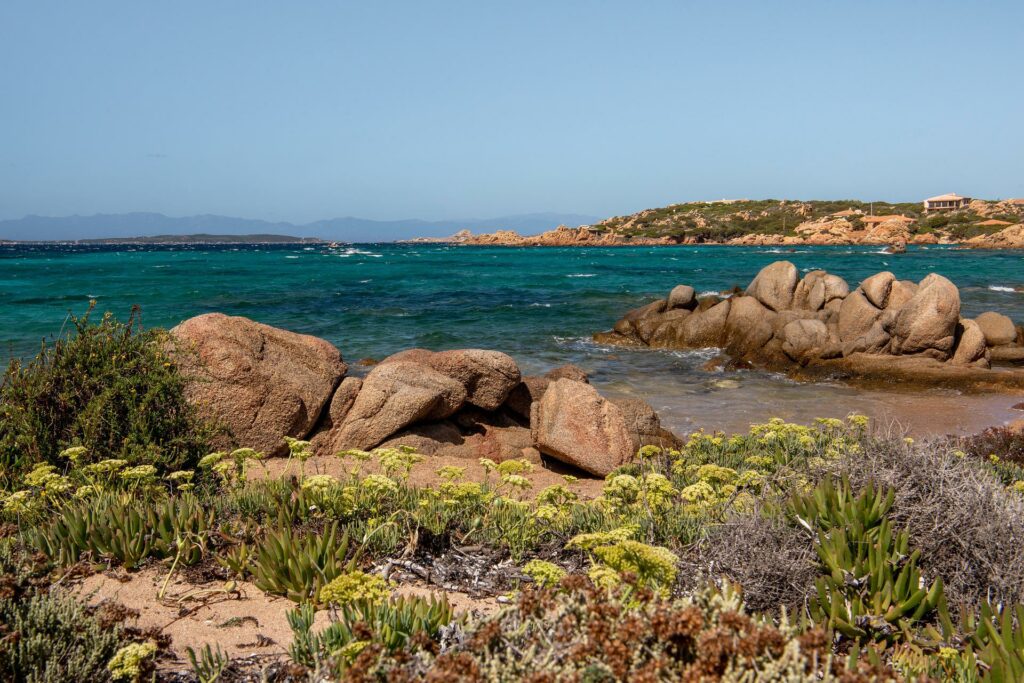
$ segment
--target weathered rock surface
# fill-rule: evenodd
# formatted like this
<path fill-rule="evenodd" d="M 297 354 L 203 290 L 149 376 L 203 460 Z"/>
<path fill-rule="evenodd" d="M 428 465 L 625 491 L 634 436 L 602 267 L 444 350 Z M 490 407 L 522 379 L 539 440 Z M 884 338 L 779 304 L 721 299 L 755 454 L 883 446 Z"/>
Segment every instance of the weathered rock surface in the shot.
<path fill-rule="evenodd" d="M 786 310 L 792 307 L 793 299 L 799 276 L 797 269 L 793 264 L 787 261 L 777 261 L 762 269 L 746 289 L 747 295 L 755 298 L 768 308 L 774 311 Z"/>
<path fill-rule="evenodd" d="M 687 317 L 683 324 L 682 339 L 685 346 L 695 348 L 721 346 L 725 341 L 726 327 L 731 304 L 731 300 L 725 300 L 717 303 L 703 312 Z"/>
<path fill-rule="evenodd" d="M 542 453 L 596 475 L 603 476 L 630 460 L 634 454 L 634 438 L 627 426 L 622 410 L 613 403 L 600 396 L 592 385 L 565 379 L 559 379 L 551 383 L 541 400 L 534 403 L 531 424 L 534 443 Z"/>
<path fill-rule="evenodd" d="M 903 280 L 904 281 L 896 281 L 892 283 L 887 303 L 887 308 L 897 310 L 901 308 L 917 293 L 919 286 L 915 282 Z"/>
<path fill-rule="evenodd" d="M 423 349 L 410 349 L 386 358 L 381 364 L 406 361 L 423 364 L 461 383 L 466 389 L 468 403 L 487 410 L 495 410 L 507 399 L 509 394 L 521 381 L 520 371 L 514 360 L 506 354 L 491 350 L 470 349 L 435 352 Z"/>
<path fill-rule="evenodd" d="M 1008 317 L 992 312 L 983 314 L 976 320 L 961 320 L 959 289 L 942 275 L 930 274 L 919 283 L 897 279 L 893 273 L 882 272 L 865 279 L 853 292 L 843 278 L 821 271 L 811 271 L 801 280 L 794 266 L 787 262 L 776 262 L 762 269 L 745 292 L 735 292 L 726 299 L 701 300 L 693 311 L 666 310 L 663 299 L 627 314 L 611 332 L 593 335 L 601 343 L 679 348 L 722 347 L 735 363 L 790 370 L 803 375 L 814 369 L 825 375 L 887 377 L 878 363 L 890 359 L 894 370 L 887 378 L 896 382 L 916 377 L 932 385 L 954 377 L 973 386 L 1024 386 L 1024 376 L 1004 374 L 997 377 L 976 374 L 996 362 L 1003 364 L 1024 363 L 1024 334 Z M 629 322 L 642 315 L 645 328 L 654 331 L 646 338 Z"/>
<path fill-rule="evenodd" d="M 306 438 L 347 370 L 338 349 L 325 340 L 264 325 L 245 318 L 211 313 L 186 320 L 171 330 L 176 362 L 188 380 L 187 395 L 201 410 L 228 427 L 234 441 L 270 455 L 284 451 L 283 435 Z"/>
<path fill-rule="evenodd" d="M 398 360 L 379 364 L 367 376 L 334 441 L 337 447 L 367 449 L 377 446 L 392 435 L 414 423 L 442 419 L 452 415 L 467 401 L 467 391 L 462 383 L 422 363 L 405 360 Z"/>
<path fill-rule="evenodd" d="M 1013 343 L 1017 340 L 1017 328 L 1009 317 L 995 312 L 989 311 L 981 314 L 975 319 L 983 334 L 988 346 L 1000 346 Z"/>
<path fill-rule="evenodd" d="M 858 289 L 845 298 L 839 310 L 838 327 L 838 335 L 844 343 L 854 342 L 860 337 L 867 334 L 881 314 L 881 310 L 872 304 L 863 291 Z"/>
<path fill-rule="evenodd" d="M 696 293 L 693 287 L 686 285 L 679 285 L 671 290 L 667 299 L 667 309 L 687 309 L 691 310 L 697 306 Z"/>
<path fill-rule="evenodd" d="M 362 387 L 363 379 L 356 377 L 345 377 L 339 385 L 331 399 L 328 407 L 323 416 L 316 433 L 311 440 L 315 450 L 320 451 L 328 448 L 332 453 L 340 449 L 334 445 L 334 439 L 337 435 L 337 431 L 344 422 Z"/>
<path fill-rule="evenodd" d="M 829 333 L 825 323 L 819 320 L 811 319 L 801 319 L 788 323 L 783 329 L 783 340 L 782 347 L 787 356 L 797 362 L 816 355 L 820 355 L 821 351 L 829 342 Z"/>
<path fill-rule="evenodd" d="M 919 290 L 897 313 L 892 327 L 893 351 L 897 354 L 925 353 L 944 361 L 952 354 L 960 311 L 960 301 L 958 289 L 948 279 L 933 273 L 921 281 Z"/>
<path fill-rule="evenodd" d="M 896 278 L 891 272 L 883 271 L 872 276 L 864 280 L 860 285 L 860 289 L 871 304 L 880 309 L 885 308 L 892 285 Z"/>
<path fill-rule="evenodd" d="M 966 319 L 960 321 L 958 325 L 956 350 L 950 362 L 956 365 L 966 365 L 979 364 L 983 367 L 988 367 L 989 363 L 986 356 L 986 338 L 979 324 L 973 320 Z"/>

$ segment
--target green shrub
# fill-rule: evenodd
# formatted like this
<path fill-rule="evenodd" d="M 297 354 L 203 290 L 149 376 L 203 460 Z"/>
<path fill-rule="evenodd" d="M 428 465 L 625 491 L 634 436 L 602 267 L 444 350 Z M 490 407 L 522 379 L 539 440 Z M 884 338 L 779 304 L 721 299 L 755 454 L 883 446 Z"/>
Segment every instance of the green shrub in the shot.
<path fill-rule="evenodd" d="M 68 681 L 109 681 L 107 665 L 121 646 L 120 627 L 104 628 L 100 621 L 81 604 L 69 597 L 39 594 L 24 600 L 0 599 L 0 629 L 7 632 L 0 634 L 0 679 L 13 682 L 64 683 Z"/>
<path fill-rule="evenodd" d="M 167 471 L 189 467 L 208 451 L 207 444 L 213 433 L 212 426 L 201 419 L 185 399 L 185 381 L 166 352 L 170 343 L 165 332 L 142 329 L 136 307 L 125 324 L 106 313 L 98 323 L 90 322 L 91 307 L 83 317 L 71 317 L 71 332 L 50 344 L 44 343 L 37 357 L 26 363 L 13 359 L 0 382 L 0 481 L 14 477 L 40 461 L 63 466 L 58 454 L 69 446 L 84 446 L 92 461 L 121 457 L 132 464 L 149 463 Z"/>

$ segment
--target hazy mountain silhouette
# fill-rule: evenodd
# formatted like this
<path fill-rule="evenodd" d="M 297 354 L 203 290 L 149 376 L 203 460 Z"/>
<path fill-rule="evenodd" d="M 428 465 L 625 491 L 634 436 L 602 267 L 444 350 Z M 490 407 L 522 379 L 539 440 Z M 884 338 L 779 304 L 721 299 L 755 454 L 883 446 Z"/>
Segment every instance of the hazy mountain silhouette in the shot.
<path fill-rule="evenodd" d="M 422 236 L 446 236 L 464 228 L 475 232 L 509 229 L 526 234 L 538 233 L 563 224 L 574 226 L 596 222 L 598 217 L 576 214 L 550 213 L 532 213 L 485 219 L 472 219 L 429 221 L 418 219 L 379 221 L 354 217 L 341 217 L 300 224 L 210 215 L 171 217 L 157 213 L 126 213 L 83 216 L 50 217 L 31 215 L 20 218 L 0 221 L 0 239 L 19 240 L 67 240 L 203 233 L 212 234 L 244 234 L 269 233 L 357 242 L 390 241 Z"/>

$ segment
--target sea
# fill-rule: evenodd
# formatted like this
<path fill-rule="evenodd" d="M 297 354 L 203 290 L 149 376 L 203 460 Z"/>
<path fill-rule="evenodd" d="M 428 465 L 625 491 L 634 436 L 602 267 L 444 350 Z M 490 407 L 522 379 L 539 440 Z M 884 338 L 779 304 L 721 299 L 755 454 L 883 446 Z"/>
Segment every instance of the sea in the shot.
<path fill-rule="evenodd" d="M 802 273 L 821 268 L 844 277 L 852 286 L 880 270 L 890 270 L 900 279 L 918 280 L 935 271 L 959 285 L 965 317 L 994 309 L 1024 322 L 1024 252 L 963 250 L 940 246 L 911 246 L 904 255 L 886 254 L 880 247 L 742 247 L 696 246 L 574 248 L 482 247 L 438 244 L 270 245 L 81 246 L 77 245 L 0 245 L 0 344 L 9 358 L 26 358 L 37 352 L 41 342 L 66 332 L 69 315 L 82 315 L 94 299 L 97 310 L 126 319 L 133 305 L 140 305 L 144 326 L 170 327 L 196 314 L 218 311 L 325 338 L 337 346 L 355 374 L 366 374 L 372 361 L 413 346 L 437 350 L 469 347 L 502 350 L 515 358 L 525 373 L 539 373 L 570 362 L 581 366 L 605 395 L 642 397 L 658 410 L 664 424 L 682 434 L 697 429 L 737 432 L 773 416 L 801 422 L 862 412 L 891 427 L 915 433 L 964 433 L 1024 417 L 1014 406 L 1021 397 L 966 395 L 954 390 L 915 392 L 859 389 L 835 382 L 798 383 L 778 374 L 761 371 L 708 371 L 704 367 L 715 351 L 628 350 L 594 343 L 591 333 L 609 329 L 625 311 L 665 295 L 675 285 L 687 283 L 703 294 L 747 285 L 760 268 L 776 260 L 790 260 Z"/>

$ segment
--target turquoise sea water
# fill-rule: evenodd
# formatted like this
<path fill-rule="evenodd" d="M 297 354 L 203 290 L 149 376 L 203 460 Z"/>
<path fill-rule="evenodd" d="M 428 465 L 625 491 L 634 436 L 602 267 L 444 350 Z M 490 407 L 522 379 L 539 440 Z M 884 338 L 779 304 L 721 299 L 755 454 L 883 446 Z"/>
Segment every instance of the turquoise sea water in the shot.
<path fill-rule="evenodd" d="M 853 285 L 879 270 L 892 270 L 898 277 L 917 280 L 933 271 L 947 276 L 960 287 L 966 316 L 993 308 L 1024 321 L 1024 281 L 1024 253 L 912 248 L 906 255 L 884 255 L 878 247 L 740 248 L 736 247 L 578 248 L 499 248 L 434 245 L 361 245 L 339 248 L 290 246 L 169 248 L 34 246 L 0 247 L 0 341 L 9 355 L 26 356 L 37 350 L 40 339 L 58 334 L 69 312 L 82 313 L 94 298 L 100 309 L 126 316 L 132 304 L 141 304 L 146 326 L 170 326 L 202 312 L 220 311 L 323 337 L 338 345 L 346 359 L 379 358 L 414 345 L 434 349 L 477 347 L 498 349 L 513 355 L 528 373 L 575 361 L 593 373 L 594 381 L 613 394 L 638 394 L 650 400 L 673 426 L 738 427 L 768 411 L 794 418 L 867 406 L 900 417 L 905 398 L 877 397 L 836 385 L 797 385 L 765 373 L 736 373 L 726 378 L 699 370 L 709 352 L 628 351 L 598 346 L 589 340 L 592 332 L 609 328 L 622 313 L 683 283 L 708 292 L 746 285 L 763 265 L 786 258 L 803 271 L 820 268 L 842 275 Z"/>

